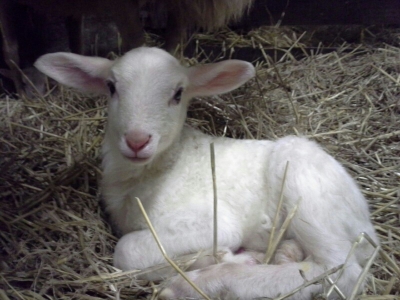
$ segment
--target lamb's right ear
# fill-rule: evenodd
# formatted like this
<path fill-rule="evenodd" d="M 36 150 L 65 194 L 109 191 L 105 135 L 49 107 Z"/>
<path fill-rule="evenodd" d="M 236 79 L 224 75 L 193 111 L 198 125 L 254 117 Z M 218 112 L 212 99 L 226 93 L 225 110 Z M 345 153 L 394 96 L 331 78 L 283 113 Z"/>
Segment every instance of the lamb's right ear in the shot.
<path fill-rule="evenodd" d="M 60 52 L 43 55 L 35 62 L 34 66 L 46 75 L 63 84 L 86 92 L 103 94 L 108 92 L 106 81 L 113 62 L 107 59 L 98 57 L 90 57 L 69 53 Z"/>
<path fill-rule="evenodd" d="M 187 91 L 190 97 L 216 95 L 226 93 L 239 87 L 251 78 L 255 76 L 255 69 L 251 63 L 239 60 L 227 60 L 221 62 L 195 66 L 188 69 L 188 75 L 190 83 Z"/>

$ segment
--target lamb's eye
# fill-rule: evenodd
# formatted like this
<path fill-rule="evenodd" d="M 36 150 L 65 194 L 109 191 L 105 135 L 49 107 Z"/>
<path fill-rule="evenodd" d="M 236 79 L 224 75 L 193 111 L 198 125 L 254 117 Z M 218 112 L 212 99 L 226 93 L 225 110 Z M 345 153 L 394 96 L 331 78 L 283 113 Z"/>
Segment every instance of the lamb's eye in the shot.
<path fill-rule="evenodd" d="M 179 88 L 176 92 L 173 97 L 173 100 L 177 103 L 175 104 L 179 104 L 180 103 L 183 90 L 182 86 L 181 88 Z"/>
<path fill-rule="evenodd" d="M 116 90 L 115 85 L 113 82 L 109 81 L 107 81 L 107 85 L 109 89 L 111 96 L 112 96 L 114 95 Z"/>

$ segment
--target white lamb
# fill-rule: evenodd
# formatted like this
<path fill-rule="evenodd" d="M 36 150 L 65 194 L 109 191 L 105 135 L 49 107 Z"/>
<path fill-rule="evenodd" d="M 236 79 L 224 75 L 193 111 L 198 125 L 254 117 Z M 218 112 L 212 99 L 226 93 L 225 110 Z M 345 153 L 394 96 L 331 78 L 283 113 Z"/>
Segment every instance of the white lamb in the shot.
<path fill-rule="evenodd" d="M 217 184 L 218 188 L 218 245 L 224 252 L 222 263 L 187 272 L 188 276 L 209 296 L 235 297 L 245 299 L 283 295 L 304 283 L 304 277 L 310 280 L 331 268 L 343 263 L 353 243 L 361 232 L 366 232 L 378 244 L 378 240 L 369 218 L 367 203 L 355 183 L 342 166 L 315 143 L 304 138 L 291 136 L 274 141 L 238 140 L 208 136 L 184 124 L 190 99 L 197 96 L 209 96 L 228 92 L 240 86 L 255 75 L 254 67 L 250 63 L 234 60 L 186 68 L 167 52 L 154 48 L 136 48 L 115 61 L 66 53 L 55 53 L 42 56 L 34 65 L 41 71 L 63 84 L 85 91 L 110 95 L 108 124 L 103 147 L 103 176 L 102 189 L 107 209 L 117 227 L 124 235 L 117 244 L 114 256 L 114 265 L 122 270 L 143 269 L 165 262 L 138 207 L 135 197 L 140 198 L 168 254 L 173 257 L 211 249 L 213 245 L 213 190 L 209 144 L 215 142 Z M 265 253 L 280 194 L 284 170 L 288 161 L 289 166 L 283 192 L 283 208 L 279 215 L 281 225 L 290 210 L 302 199 L 297 212 L 275 257 L 274 264 L 259 264 L 256 259 L 263 256 L 258 253 Z M 347 296 L 352 292 L 363 265 L 374 248 L 365 241 L 350 260 L 338 282 L 339 287 Z M 165 298 L 199 297 L 196 291 L 180 276 L 175 276 L 160 295 Z M 323 290 L 322 284 L 314 284 L 303 289 L 290 299 L 309 299 Z"/>

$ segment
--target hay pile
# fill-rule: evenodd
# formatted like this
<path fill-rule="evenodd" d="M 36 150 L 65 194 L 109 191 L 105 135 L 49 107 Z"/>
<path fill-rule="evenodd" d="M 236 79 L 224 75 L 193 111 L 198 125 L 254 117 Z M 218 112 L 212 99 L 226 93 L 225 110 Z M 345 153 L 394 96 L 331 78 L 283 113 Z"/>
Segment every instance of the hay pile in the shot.
<path fill-rule="evenodd" d="M 106 114 L 106 100 L 101 97 L 88 97 L 61 87 L 56 87 L 45 96 L 29 100 L 16 100 L 3 96 L 0 103 L 0 299 L 131 299 L 146 298 L 161 287 L 134 279 L 132 272 L 122 273 L 112 267 L 112 254 L 116 241 L 99 205 L 99 194 L 97 182 L 101 174 L 99 147 L 103 137 Z M 372 218 L 382 242 L 382 254 L 373 265 L 369 283 L 362 299 L 399 299 L 400 289 L 400 48 L 389 46 L 371 48 L 361 45 L 356 47 L 342 46 L 334 52 L 314 55 L 305 50 L 302 59 L 297 59 L 288 52 L 276 62 L 265 56 L 265 61 L 257 63 L 257 77 L 238 90 L 226 95 L 194 100 L 188 121 L 191 125 L 211 134 L 231 136 L 238 138 L 275 139 L 289 134 L 304 135 L 318 141 L 336 158 L 343 163 L 358 182 L 371 207 Z M 250 35 L 247 47 L 260 47 Z M 301 50 L 302 45 L 294 38 L 292 44 Z M 196 59 L 186 59 L 187 64 L 197 63 Z M 201 41 L 196 51 L 202 52 Z"/>

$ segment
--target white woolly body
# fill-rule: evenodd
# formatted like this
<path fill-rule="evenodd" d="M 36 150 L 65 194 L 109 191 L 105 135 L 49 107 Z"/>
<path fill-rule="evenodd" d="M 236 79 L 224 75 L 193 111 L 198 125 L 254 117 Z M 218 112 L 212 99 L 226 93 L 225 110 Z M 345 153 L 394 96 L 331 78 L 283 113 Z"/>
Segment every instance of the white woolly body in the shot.
<path fill-rule="evenodd" d="M 118 156 L 112 156 L 112 147 L 105 145 L 104 175 L 105 191 L 108 207 L 112 215 L 118 215 L 116 221 L 123 234 L 136 230 L 146 229 L 148 227 L 138 209 L 135 197 L 140 198 L 158 232 L 171 232 L 182 233 L 182 241 L 188 238 L 184 233 L 203 231 L 204 237 L 197 249 L 205 248 L 203 243 L 207 243 L 208 247 L 212 247 L 213 229 L 213 185 L 211 173 L 210 143 L 215 142 L 219 218 L 218 223 L 220 229 L 219 244 L 237 249 L 242 245 L 244 238 L 248 239 L 247 247 L 256 250 L 261 250 L 265 248 L 274 210 L 274 205 L 267 206 L 269 190 L 266 179 L 267 163 L 273 142 L 267 141 L 243 141 L 220 138 L 213 138 L 186 126 L 181 135 L 172 147 L 137 176 L 133 174 L 131 166 Z M 123 178 L 122 181 L 108 178 Z M 113 187 L 107 186 L 111 180 Z M 174 243 L 178 248 L 181 243 Z M 193 248 L 190 252 L 197 251 Z"/>
<path fill-rule="evenodd" d="M 215 144 L 218 209 L 218 246 L 222 252 L 221 263 L 216 265 L 208 258 L 199 259 L 187 274 L 207 295 L 214 297 L 249 299 L 260 297 L 277 297 L 305 283 L 299 269 L 307 279 L 311 279 L 329 269 L 344 263 L 351 247 L 361 232 L 366 232 L 378 244 L 378 240 L 369 218 L 367 203 L 355 183 L 340 164 L 315 143 L 304 138 L 291 136 L 274 141 L 238 140 L 209 136 L 184 125 L 189 100 L 194 96 L 224 93 L 238 87 L 254 75 L 254 69 L 248 62 L 230 61 L 189 68 L 182 67 L 177 60 L 162 50 L 151 48 L 139 48 L 128 53 L 116 61 L 62 53 L 50 54 L 39 59 L 36 66 L 48 75 L 65 84 L 88 91 L 110 92 L 109 117 L 103 148 L 103 172 L 102 190 L 107 209 L 114 223 L 123 235 L 115 248 L 114 265 L 122 270 L 143 269 L 165 262 L 139 209 L 135 197 L 140 199 L 156 230 L 167 253 L 173 257 L 211 249 L 213 244 L 213 186 L 210 155 L 210 142 Z M 299 203 L 298 209 L 270 265 L 260 264 L 268 245 L 271 230 L 279 199 L 285 167 L 289 166 L 283 190 L 283 206 L 279 214 L 278 228 L 292 208 Z M 364 242 L 348 262 L 338 282 L 339 287 L 346 296 L 351 294 L 366 260 L 372 252 L 372 247 Z M 181 277 L 174 277 L 161 294 L 162 298 L 200 297 Z M 314 284 L 297 293 L 291 299 L 310 299 L 312 295 L 323 292 L 322 284 Z M 158 279 L 164 275 L 156 272 L 151 279 Z"/>

